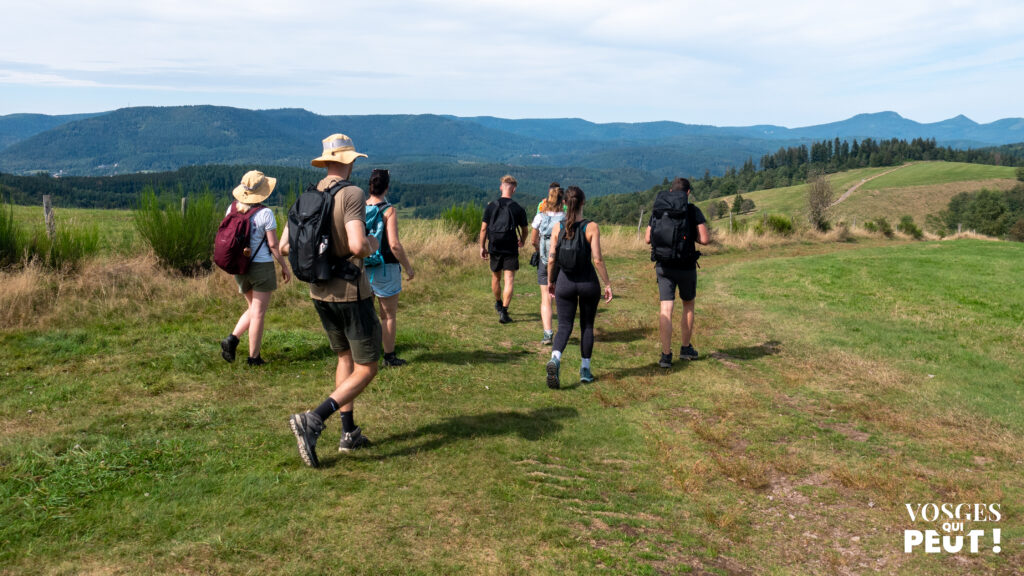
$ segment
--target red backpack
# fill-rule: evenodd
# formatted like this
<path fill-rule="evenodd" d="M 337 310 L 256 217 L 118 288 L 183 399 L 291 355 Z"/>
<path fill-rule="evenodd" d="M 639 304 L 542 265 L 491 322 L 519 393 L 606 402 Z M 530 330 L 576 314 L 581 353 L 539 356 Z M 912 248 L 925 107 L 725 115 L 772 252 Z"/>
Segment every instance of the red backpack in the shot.
<path fill-rule="evenodd" d="M 230 210 L 221 223 L 215 238 L 214 251 L 214 261 L 217 266 L 231 274 L 245 274 L 252 260 L 256 256 L 249 248 L 252 217 L 263 208 L 263 204 L 256 204 L 246 213 L 242 213 L 237 210 L 237 203 L 232 202 Z M 265 235 L 263 240 L 257 248 L 257 253 L 267 239 Z"/>

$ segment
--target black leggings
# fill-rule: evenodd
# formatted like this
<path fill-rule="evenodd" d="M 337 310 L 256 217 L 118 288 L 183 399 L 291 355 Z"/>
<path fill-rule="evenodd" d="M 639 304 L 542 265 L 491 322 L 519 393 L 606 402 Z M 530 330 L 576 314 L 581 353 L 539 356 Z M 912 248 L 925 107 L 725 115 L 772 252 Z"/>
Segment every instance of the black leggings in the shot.
<path fill-rule="evenodd" d="M 594 324 L 601 295 L 601 287 L 596 275 L 591 279 L 581 282 L 575 282 L 568 279 L 564 273 L 559 272 L 555 288 L 558 322 L 558 329 L 553 342 L 553 349 L 563 353 L 572 332 L 578 305 L 580 311 L 581 341 L 581 357 L 585 359 L 591 358 L 594 342 Z"/>

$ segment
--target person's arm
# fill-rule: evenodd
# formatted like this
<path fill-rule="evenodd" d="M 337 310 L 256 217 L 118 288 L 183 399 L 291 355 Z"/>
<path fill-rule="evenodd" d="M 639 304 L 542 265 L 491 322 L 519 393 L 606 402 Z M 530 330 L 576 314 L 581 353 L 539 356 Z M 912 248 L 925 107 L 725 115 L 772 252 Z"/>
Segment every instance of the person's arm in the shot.
<path fill-rule="evenodd" d="M 646 228 L 645 237 L 645 243 L 650 245 L 651 241 L 651 227 L 649 224 Z"/>
<path fill-rule="evenodd" d="M 525 223 L 520 227 L 520 231 L 518 245 L 521 249 L 525 244 L 525 240 L 528 235 L 528 231 L 529 227 Z"/>
<path fill-rule="evenodd" d="M 699 244 L 706 245 L 710 243 L 710 237 L 708 229 L 706 223 L 702 223 L 698 225 L 698 237 L 696 240 Z"/>
<path fill-rule="evenodd" d="M 288 256 L 290 248 L 289 233 L 287 224 L 285 226 L 281 236 L 279 244 L 279 249 L 280 253 L 284 256 Z"/>
<path fill-rule="evenodd" d="M 548 288 L 550 297 L 554 298 L 555 291 L 556 261 L 557 246 L 561 227 L 561 222 L 556 222 L 553 226 L 551 233 L 551 240 L 549 248 L 548 263 Z"/>
<path fill-rule="evenodd" d="M 365 222 L 358 220 L 350 220 L 345 223 L 345 228 L 348 246 L 353 256 L 363 258 L 367 257 L 377 250 L 377 239 L 371 236 L 366 236 L 365 231 Z"/>
<path fill-rule="evenodd" d="M 591 222 L 591 226 L 586 227 L 591 236 L 589 239 L 591 246 L 592 257 L 593 263 L 604 285 L 604 294 L 606 302 L 610 302 L 613 297 L 609 278 L 602 254 L 600 242 L 600 233 L 598 223 Z"/>
<path fill-rule="evenodd" d="M 405 252 L 404 248 L 399 239 L 398 225 L 397 220 L 397 210 L 392 206 L 385 215 L 385 220 L 390 249 L 406 272 L 407 279 L 411 280 L 415 277 L 415 272 L 412 265 Z"/>
<path fill-rule="evenodd" d="M 530 233 L 530 241 L 536 251 L 539 249 L 539 233 L 537 229 L 533 228 Z"/>
<path fill-rule="evenodd" d="M 486 259 L 488 258 L 488 253 L 486 241 L 487 237 L 487 223 L 482 221 L 481 228 L 479 237 L 480 251 L 481 258 Z"/>
<path fill-rule="evenodd" d="M 283 282 L 286 284 L 290 281 L 291 275 L 289 266 L 287 260 L 281 253 L 275 230 L 269 228 L 266 232 L 266 239 L 267 245 L 271 253 L 281 266 Z M 287 227 L 283 235 L 287 236 Z"/>

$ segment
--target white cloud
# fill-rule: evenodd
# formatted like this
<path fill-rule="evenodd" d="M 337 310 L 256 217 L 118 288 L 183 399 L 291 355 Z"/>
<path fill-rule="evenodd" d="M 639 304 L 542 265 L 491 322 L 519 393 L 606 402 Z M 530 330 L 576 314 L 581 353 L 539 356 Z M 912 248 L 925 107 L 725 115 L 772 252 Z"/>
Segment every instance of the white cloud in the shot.
<path fill-rule="evenodd" d="M 183 98 L 221 93 L 240 103 L 316 103 L 324 114 L 359 108 L 358 113 L 393 112 L 482 113 L 514 117 L 574 115 L 601 121 L 670 119 L 697 123 L 736 124 L 769 122 L 799 125 L 835 120 L 849 113 L 893 108 L 907 116 L 968 113 L 985 120 L 1021 114 L 1007 98 L 982 98 L 987 90 L 1024 90 L 1018 22 L 1024 21 L 1024 6 L 1010 0 L 866 1 L 855 3 L 636 0 L 632 2 L 524 0 L 315 1 L 220 0 L 147 3 L 95 0 L 72 3 L 44 0 L 7 6 L 0 50 L 10 62 L 0 64 L 0 84 L 50 92 L 79 89 L 109 92 L 112 107 L 125 100 L 117 91 L 129 88 L 154 104 L 204 103 Z M 935 99 L 932 92 L 956 75 L 972 77 L 978 98 Z M 0 114 L 31 110 L 32 99 L 0 98 Z M 74 91 L 68 92 L 66 112 L 76 112 Z"/>

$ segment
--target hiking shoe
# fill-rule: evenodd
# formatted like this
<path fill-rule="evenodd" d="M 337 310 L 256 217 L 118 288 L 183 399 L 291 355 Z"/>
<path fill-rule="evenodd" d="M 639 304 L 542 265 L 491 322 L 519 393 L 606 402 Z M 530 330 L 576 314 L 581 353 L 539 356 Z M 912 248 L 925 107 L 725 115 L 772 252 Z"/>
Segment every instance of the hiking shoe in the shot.
<path fill-rule="evenodd" d="M 301 457 L 308 466 L 316 468 L 320 465 L 315 450 L 317 440 L 325 427 L 320 417 L 314 412 L 308 411 L 304 413 L 295 414 L 290 417 L 289 424 L 297 440 L 298 448 Z"/>
<path fill-rule="evenodd" d="M 553 358 L 546 365 L 547 378 L 546 380 L 548 388 L 555 389 L 559 389 L 560 387 L 559 375 L 560 367 L 560 360 Z"/>
<path fill-rule="evenodd" d="M 552 331 L 544 331 L 542 336 L 541 345 L 551 345 L 553 341 L 553 335 Z"/>
<path fill-rule="evenodd" d="M 222 358 L 229 363 L 233 363 L 235 359 L 236 349 L 239 343 L 239 339 L 232 334 L 230 335 L 222 340 L 221 339 Z"/>
<path fill-rule="evenodd" d="M 502 302 L 501 300 L 497 300 L 496 299 L 494 308 L 496 312 L 500 313 L 501 312 L 503 308 Z"/>
<path fill-rule="evenodd" d="M 247 362 L 248 366 L 261 366 L 267 363 L 260 356 L 255 357 L 248 357 Z"/>
<path fill-rule="evenodd" d="M 394 352 L 389 354 L 385 353 L 383 356 L 383 363 L 384 367 L 398 367 L 407 364 L 406 360 L 398 358 Z"/>
<path fill-rule="evenodd" d="M 362 435 L 360 427 L 357 426 L 353 431 L 344 433 L 339 443 L 339 452 L 347 452 L 352 450 L 370 446 L 372 443 L 368 438 Z"/>
<path fill-rule="evenodd" d="M 513 322 L 512 318 L 509 315 L 507 309 L 503 308 L 499 313 L 499 323 L 504 324 Z"/>
<path fill-rule="evenodd" d="M 595 379 L 591 372 L 589 368 L 582 368 L 581 366 L 580 373 L 580 383 L 592 383 Z"/>
<path fill-rule="evenodd" d="M 680 348 L 679 357 L 683 360 L 693 360 L 698 358 L 698 352 L 694 349 L 692 345 L 688 345 Z"/>
<path fill-rule="evenodd" d="M 659 362 L 659 366 L 662 368 L 672 368 L 672 353 L 666 353 L 668 354 L 662 353 Z"/>

